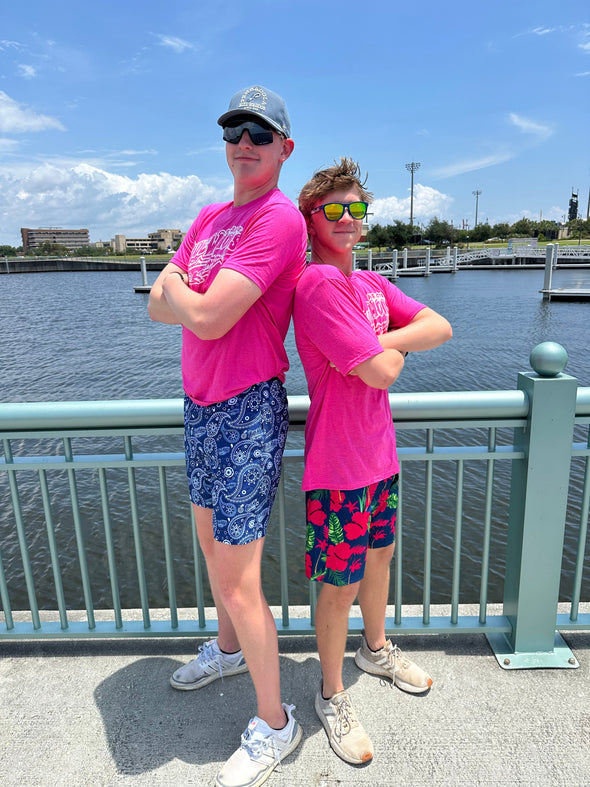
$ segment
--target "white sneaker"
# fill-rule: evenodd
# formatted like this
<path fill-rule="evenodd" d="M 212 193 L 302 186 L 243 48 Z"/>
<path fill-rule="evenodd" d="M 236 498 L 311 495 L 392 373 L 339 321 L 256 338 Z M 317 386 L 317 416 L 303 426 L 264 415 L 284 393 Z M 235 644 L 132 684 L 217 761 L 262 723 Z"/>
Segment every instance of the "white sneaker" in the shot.
<path fill-rule="evenodd" d="M 324 699 L 321 690 L 316 693 L 315 704 L 316 712 L 326 731 L 331 747 L 340 758 L 352 764 L 360 764 L 369 762 L 373 757 L 373 746 L 366 732 L 358 720 L 353 708 L 349 694 L 344 690 L 335 694 L 328 700 Z"/>
<path fill-rule="evenodd" d="M 246 672 L 248 668 L 241 650 L 234 654 L 223 653 L 218 646 L 217 639 L 213 639 L 200 646 L 198 656 L 174 672 L 170 679 L 171 686 L 180 690 L 191 690 L 200 688 L 217 679 Z"/>
<path fill-rule="evenodd" d="M 241 737 L 241 745 L 227 761 L 218 774 L 215 783 L 216 787 L 258 787 L 266 781 L 279 763 L 295 750 L 302 737 L 302 729 L 292 715 L 295 705 L 282 704 L 289 721 L 282 730 L 271 729 L 266 722 L 256 716 L 251 719 L 247 728 Z"/>

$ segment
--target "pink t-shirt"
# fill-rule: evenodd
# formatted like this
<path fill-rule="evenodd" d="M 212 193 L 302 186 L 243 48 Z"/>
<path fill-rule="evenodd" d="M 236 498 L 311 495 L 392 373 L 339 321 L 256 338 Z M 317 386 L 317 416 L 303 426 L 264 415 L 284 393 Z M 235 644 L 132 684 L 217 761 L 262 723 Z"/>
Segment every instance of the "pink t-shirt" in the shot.
<path fill-rule="evenodd" d="M 357 376 L 346 376 L 354 367 L 383 351 L 376 335 L 408 324 L 424 305 L 405 295 L 395 286 L 377 273 L 355 270 L 349 278 L 333 265 L 312 264 L 306 269 L 297 287 L 293 314 L 296 342 L 306 376 L 311 404 L 306 426 L 305 465 L 302 489 L 357 489 L 389 477 L 399 471 L 393 422 L 389 405 L 388 391 L 369 387 Z"/>
<path fill-rule="evenodd" d="M 210 205 L 202 209 L 171 261 L 187 272 L 191 289 L 202 294 L 206 291 L 221 268 L 229 268 L 246 276 L 261 289 L 262 295 L 224 336 L 215 340 L 201 340 L 187 328 L 183 328 L 182 359 L 183 388 L 196 403 L 206 405 L 225 400 L 244 391 L 253 384 L 277 377 L 283 382 L 289 365 L 284 343 L 291 316 L 295 286 L 304 269 L 307 240 L 304 220 L 294 204 L 276 188 L 243 206 L 234 207 L 233 202 Z"/>

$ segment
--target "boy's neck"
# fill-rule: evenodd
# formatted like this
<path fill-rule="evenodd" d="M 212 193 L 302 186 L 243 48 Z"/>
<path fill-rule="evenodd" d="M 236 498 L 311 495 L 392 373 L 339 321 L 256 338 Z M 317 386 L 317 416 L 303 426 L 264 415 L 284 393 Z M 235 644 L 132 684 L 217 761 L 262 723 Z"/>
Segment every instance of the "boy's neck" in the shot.
<path fill-rule="evenodd" d="M 313 243 L 312 245 L 311 250 L 311 261 L 316 264 L 331 265 L 338 268 L 340 270 L 347 276 L 351 275 L 353 268 L 353 257 L 352 253 L 336 254 L 338 253 L 330 253 L 325 250 L 314 249 Z"/>

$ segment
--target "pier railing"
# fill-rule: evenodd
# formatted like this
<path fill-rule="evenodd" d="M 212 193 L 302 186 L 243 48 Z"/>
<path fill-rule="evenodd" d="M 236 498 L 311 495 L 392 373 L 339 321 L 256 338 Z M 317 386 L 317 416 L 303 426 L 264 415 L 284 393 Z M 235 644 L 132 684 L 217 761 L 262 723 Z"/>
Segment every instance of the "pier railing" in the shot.
<path fill-rule="evenodd" d="M 386 619 L 388 633 L 480 633 L 487 636 L 501 666 L 508 668 L 577 666 L 576 660 L 557 630 L 590 629 L 590 615 L 581 611 L 590 493 L 590 388 L 579 388 L 576 379 L 562 372 L 567 356 L 561 346 L 548 342 L 534 349 L 530 359 L 535 371 L 519 374 L 517 390 L 390 394 L 390 403 L 398 434 L 401 473 L 394 573 L 394 614 Z M 0 435 L 4 456 L 0 460 L 0 491 L 6 496 L 0 534 L 0 639 L 190 636 L 208 636 L 218 628 L 206 603 L 204 566 L 193 528 L 183 522 L 191 547 L 178 547 L 177 520 L 191 515 L 185 498 L 177 505 L 169 491 L 169 474 L 185 464 L 178 447 L 183 423 L 182 402 L 177 399 L 91 402 L 16 403 L 0 404 Z M 274 511 L 278 518 L 278 563 L 280 578 L 280 613 L 275 620 L 280 635 L 313 633 L 315 584 L 311 584 L 307 614 L 295 614 L 289 598 L 291 571 L 303 576 L 303 545 L 294 556 L 286 521 L 285 486 L 302 467 L 302 448 L 286 450 L 283 477 Z M 405 527 L 404 495 L 423 495 L 423 520 L 420 524 L 422 555 L 419 616 L 404 615 L 404 591 L 408 537 L 417 526 Z M 567 590 L 569 613 L 558 613 L 571 464 L 573 458 L 584 467 L 577 505 L 579 520 L 568 525 L 576 532 L 574 570 Z M 433 553 L 433 525 L 437 492 L 433 472 L 454 473 L 455 517 L 446 527 L 449 543 L 443 555 Z M 477 482 L 483 505 L 478 521 L 480 548 L 475 552 L 463 543 L 464 487 Z M 464 614 L 461 600 L 462 574 L 465 563 L 478 573 L 477 614 Z M 160 542 L 164 576 L 159 579 L 165 602 L 152 603 L 153 573 L 146 564 L 146 544 L 152 549 Z M 445 614 L 433 615 L 432 596 L 443 559 L 451 579 Z M 128 521 L 122 524 L 113 521 L 112 477 L 124 478 Z M 488 614 L 489 573 L 503 577 L 502 614 Z M 309 403 L 306 396 L 288 398 L 293 432 L 304 428 Z M 499 475 L 508 478 L 510 506 L 500 522 L 496 514 L 495 491 Z M 121 575 L 130 576 L 141 604 L 131 611 L 121 597 Z M 188 581 L 195 604 L 188 615 L 177 606 L 177 586 Z M 73 610 L 68 599 L 73 581 L 84 608 Z M 144 523 L 147 510 L 158 519 L 159 538 Z M 26 590 L 26 605 L 13 610 L 12 595 Z M 304 539 L 303 494 L 295 516 Z M 505 555 L 495 558 L 497 533 L 502 536 Z M 81 483 L 98 502 L 89 508 L 87 490 L 80 495 Z M 109 576 L 99 592 L 95 579 L 99 574 Z M 352 615 L 350 629 L 359 630 L 363 621 Z M 128 535 L 122 545 L 115 538 L 124 526 Z"/>

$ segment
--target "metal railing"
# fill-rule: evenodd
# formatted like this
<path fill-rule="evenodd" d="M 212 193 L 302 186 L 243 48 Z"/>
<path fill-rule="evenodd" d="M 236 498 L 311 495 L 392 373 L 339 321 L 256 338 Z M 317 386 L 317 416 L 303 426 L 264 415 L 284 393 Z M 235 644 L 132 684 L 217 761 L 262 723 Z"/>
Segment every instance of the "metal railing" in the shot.
<path fill-rule="evenodd" d="M 393 584 L 395 592 L 394 614 L 386 620 L 388 633 L 481 633 L 487 636 L 503 668 L 578 665 L 556 629 L 590 629 L 590 615 L 580 611 L 590 495 L 590 388 L 578 388 L 576 379 L 563 373 L 559 346 L 548 342 L 530 355 L 536 372 L 519 374 L 518 390 L 390 394 L 390 403 L 398 434 L 401 474 Z M 182 401 L 177 399 L 99 402 L 13 403 L 0 405 L 0 435 L 4 456 L 0 461 L 0 489 L 7 496 L 0 534 L 0 639 L 110 637 L 204 636 L 218 630 L 207 604 L 202 559 L 193 527 L 186 527 L 191 543 L 178 548 L 173 522 L 191 517 L 185 491 L 177 500 L 169 491 L 170 472 L 184 466 L 184 455 L 178 448 L 183 422 Z M 280 615 L 275 619 L 280 635 L 313 633 L 315 582 L 310 584 L 308 614 L 294 616 L 289 596 L 293 569 L 303 578 L 303 553 L 288 560 L 291 536 L 286 525 L 285 484 L 303 463 L 301 447 L 285 451 L 285 468 L 275 508 L 278 519 L 278 566 L 280 578 Z M 455 514 L 444 559 L 450 580 L 447 614 L 432 616 L 432 597 L 441 568 L 439 552 L 433 568 L 433 519 L 436 508 L 435 470 L 454 468 Z M 404 616 L 404 589 L 408 533 L 405 521 L 405 495 L 419 496 L 423 490 L 422 555 L 420 616 Z M 579 506 L 569 614 L 557 615 L 572 457 L 584 464 Z M 475 557 L 463 542 L 464 487 L 474 483 L 471 467 L 478 467 L 476 482 L 484 504 L 477 524 L 481 547 Z M 120 526 L 113 522 L 112 478 L 124 476 L 130 531 L 124 546 L 116 543 Z M 462 571 L 467 558 L 478 563 L 478 614 L 463 614 L 461 601 Z M 153 551 L 154 530 L 158 530 L 163 562 L 160 600 L 152 601 L 154 573 L 146 563 L 146 542 Z M 489 572 L 502 573 L 503 614 L 488 615 Z M 309 403 L 307 397 L 289 397 L 292 433 L 304 427 Z M 500 475 L 508 479 L 510 507 L 500 522 L 495 513 L 495 489 Z M 195 602 L 191 616 L 178 611 L 177 587 L 188 583 Z M 121 574 L 129 578 L 139 601 L 132 613 L 121 592 Z M 506 560 L 495 558 L 495 531 L 505 537 Z M 299 510 L 289 512 L 304 539 L 303 495 Z M 69 599 L 73 582 L 84 609 L 72 612 Z M 15 586 L 26 590 L 26 604 L 13 609 Z M 51 576 L 50 590 L 38 578 L 40 563 Z M 145 525 L 145 510 L 158 521 L 155 527 Z M 352 616 L 349 628 L 359 629 L 363 621 Z M 39 584 L 44 585 L 42 609 L 38 603 Z M 157 482 L 141 474 L 157 472 Z M 66 564 L 64 542 L 70 546 Z"/>

